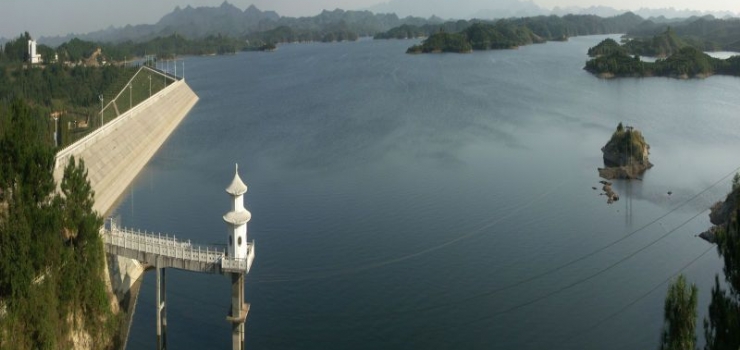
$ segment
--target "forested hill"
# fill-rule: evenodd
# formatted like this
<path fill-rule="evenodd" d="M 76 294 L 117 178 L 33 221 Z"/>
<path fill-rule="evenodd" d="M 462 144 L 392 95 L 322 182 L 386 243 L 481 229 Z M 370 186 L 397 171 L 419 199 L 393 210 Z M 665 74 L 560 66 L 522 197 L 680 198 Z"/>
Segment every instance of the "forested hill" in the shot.
<path fill-rule="evenodd" d="M 606 39 L 596 46 L 589 49 L 587 54 L 591 57 L 610 55 L 615 52 L 620 52 L 629 55 L 633 55 L 657 57 L 667 57 L 678 52 L 684 47 L 691 46 L 700 49 L 704 46 L 696 41 L 691 41 L 680 38 L 676 34 L 669 26 L 665 32 L 654 36 L 650 38 L 635 38 L 627 41 L 622 45 L 611 39 Z"/>
<path fill-rule="evenodd" d="M 452 33 L 462 32 L 474 24 L 480 23 L 493 25 L 499 23 L 515 27 L 523 27 L 529 30 L 535 35 L 545 40 L 563 40 L 573 36 L 605 34 L 625 33 L 643 23 L 644 19 L 630 12 L 620 15 L 606 18 L 590 15 L 545 16 L 527 17 L 494 21 L 469 20 L 452 21 L 441 24 L 411 25 L 400 26 L 376 35 L 375 39 L 389 39 L 394 38 L 399 39 L 430 36 L 441 31 Z"/>
<path fill-rule="evenodd" d="M 408 49 L 407 53 L 424 53 L 447 52 L 465 53 L 475 50 L 507 49 L 530 44 L 545 42 L 542 38 L 533 33 L 529 28 L 519 25 L 514 25 L 504 21 L 500 21 L 494 24 L 475 23 L 459 33 L 449 33 L 441 32 L 433 34 L 420 45 L 415 45 Z"/>
<path fill-rule="evenodd" d="M 711 42 L 706 39 L 701 39 L 696 36 L 680 37 L 672 27 L 666 27 L 664 32 L 652 37 L 641 37 L 628 39 L 622 45 L 611 39 L 606 39 L 588 50 L 588 55 L 593 58 L 586 63 L 585 69 L 594 74 L 604 77 L 632 77 L 661 76 L 683 78 L 705 77 L 716 74 L 740 76 L 740 56 L 734 56 L 724 60 L 711 57 L 703 52 Z M 722 38 L 727 31 L 721 30 L 712 34 L 705 34 L 705 38 Z M 641 60 L 639 56 L 650 56 L 662 58 L 654 62 L 646 62 Z M 716 23 L 725 23 L 724 27 L 732 27 L 735 21 L 712 22 Z M 695 24 L 694 28 L 701 27 Z"/>
<path fill-rule="evenodd" d="M 736 18 L 718 19 L 711 16 L 705 16 L 703 17 L 692 17 L 687 19 L 665 23 L 655 22 L 652 20 L 648 20 L 626 32 L 629 37 L 636 38 L 648 38 L 665 32 L 670 28 L 679 37 L 693 43 L 692 45 L 704 51 L 715 51 L 719 50 L 734 51 L 740 51 L 740 19 Z"/>
<path fill-rule="evenodd" d="M 429 25 L 419 27 L 407 26 L 402 26 L 376 36 L 376 39 L 421 37 L 429 36 L 422 44 L 411 47 L 407 52 L 411 53 L 454 52 L 462 53 L 477 50 L 508 49 L 530 44 L 554 40 L 566 40 L 571 36 L 618 33 L 624 32 L 642 22 L 642 18 L 631 13 L 626 13 L 619 16 L 604 18 L 588 15 L 549 16 L 529 17 L 514 19 L 505 19 L 492 22 L 474 21 L 463 21 L 449 22 L 437 27 Z"/>
<path fill-rule="evenodd" d="M 716 74 L 740 76 L 740 56 L 734 56 L 727 59 L 720 59 L 714 58 L 691 46 L 686 46 L 664 59 L 660 59 L 654 62 L 641 61 L 638 56 L 631 56 L 622 51 L 613 51 L 607 55 L 599 56 L 588 61 L 584 69 L 596 75 L 607 78 L 616 77 L 642 77 L 659 76 L 679 78 L 700 78 Z"/>

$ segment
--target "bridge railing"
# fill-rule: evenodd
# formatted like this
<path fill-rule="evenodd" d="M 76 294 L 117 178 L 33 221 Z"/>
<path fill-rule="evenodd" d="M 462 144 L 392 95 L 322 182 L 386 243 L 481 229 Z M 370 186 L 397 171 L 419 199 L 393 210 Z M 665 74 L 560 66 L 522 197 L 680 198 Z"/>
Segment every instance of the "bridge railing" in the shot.
<path fill-rule="evenodd" d="M 244 271 L 248 272 L 252 264 L 254 257 L 254 241 L 247 243 L 247 259 L 241 259 L 231 258 L 227 256 L 224 256 L 221 261 L 221 266 L 222 270 L 229 272 L 230 271 Z"/>
<path fill-rule="evenodd" d="M 114 245 L 128 249 L 180 259 L 208 263 L 218 263 L 225 255 L 225 251 L 214 247 L 206 246 L 194 245 L 187 241 L 179 241 L 173 236 L 149 233 L 123 228 L 113 228 L 111 229 L 105 229 L 103 237 L 106 244 Z"/>

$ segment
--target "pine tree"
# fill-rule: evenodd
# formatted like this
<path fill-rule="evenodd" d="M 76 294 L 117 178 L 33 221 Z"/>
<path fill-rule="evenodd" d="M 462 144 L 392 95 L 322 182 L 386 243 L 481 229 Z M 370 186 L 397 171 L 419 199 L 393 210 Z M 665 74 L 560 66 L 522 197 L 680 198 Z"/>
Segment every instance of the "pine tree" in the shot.
<path fill-rule="evenodd" d="M 693 350 L 696 342 L 695 329 L 697 314 L 697 287 L 694 285 L 688 286 L 684 276 L 680 275 L 676 281 L 670 286 L 666 297 L 664 311 L 664 328 L 662 334 L 661 350 Z"/>

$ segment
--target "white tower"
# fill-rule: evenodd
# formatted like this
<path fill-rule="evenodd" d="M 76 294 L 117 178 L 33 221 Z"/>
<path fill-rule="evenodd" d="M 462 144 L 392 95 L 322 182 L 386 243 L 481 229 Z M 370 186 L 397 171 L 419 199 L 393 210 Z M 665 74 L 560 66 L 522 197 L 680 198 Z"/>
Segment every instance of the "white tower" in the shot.
<path fill-rule="evenodd" d="M 41 63 L 40 60 L 40 56 L 37 52 L 37 43 L 33 40 L 29 40 L 28 43 L 28 52 L 29 62 L 33 64 Z"/>
<path fill-rule="evenodd" d="M 233 259 L 248 259 L 247 238 L 247 224 L 251 218 L 251 213 L 244 208 L 243 196 L 247 191 L 247 187 L 239 177 L 238 168 L 237 163 L 235 176 L 231 184 L 226 188 L 226 192 L 232 196 L 232 201 L 231 210 L 222 217 L 227 224 L 228 228 L 228 242 L 227 255 Z"/>

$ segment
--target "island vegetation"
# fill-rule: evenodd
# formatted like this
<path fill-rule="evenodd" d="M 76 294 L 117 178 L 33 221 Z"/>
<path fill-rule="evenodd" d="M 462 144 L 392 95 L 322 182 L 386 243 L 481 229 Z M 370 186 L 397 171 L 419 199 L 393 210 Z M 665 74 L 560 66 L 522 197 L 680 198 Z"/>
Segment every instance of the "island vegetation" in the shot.
<path fill-rule="evenodd" d="M 651 21 L 647 21 L 631 31 L 621 45 L 612 39 L 606 39 L 588 50 L 588 55 L 593 58 L 586 62 L 584 69 L 603 78 L 622 77 L 645 77 L 656 76 L 680 78 L 701 78 L 717 74 L 739 76 L 740 72 L 740 57 L 734 56 L 727 59 L 714 58 L 703 52 L 707 50 L 726 49 L 736 49 L 735 42 L 728 41 L 726 31 L 740 31 L 740 20 L 719 20 L 712 18 L 699 18 L 677 22 L 670 26 L 665 24 L 657 25 Z M 642 60 L 641 56 L 657 57 L 657 61 L 651 62 Z M 663 31 L 651 36 L 644 35 L 658 29 Z"/>
<path fill-rule="evenodd" d="M 687 43 L 702 51 L 717 51 L 722 50 L 740 52 L 740 41 L 738 41 L 738 33 L 740 33 L 740 19 L 736 18 L 716 18 L 712 16 L 705 16 L 701 17 L 693 17 L 682 19 L 676 19 L 670 20 L 663 18 L 652 18 L 644 21 L 626 32 L 628 38 L 650 38 L 661 33 L 666 32 L 669 28 L 679 37 Z"/>
<path fill-rule="evenodd" d="M 621 45 L 612 39 L 605 39 L 596 46 L 589 49 L 587 54 L 591 57 L 607 56 L 616 53 L 628 55 L 632 55 L 656 57 L 664 58 L 679 52 L 682 48 L 690 46 L 697 48 L 700 45 L 693 45 L 681 38 L 669 27 L 664 32 L 649 38 L 640 38 L 626 39 L 625 43 Z"/>
<path fill-rule="evenodd" d="M 640 131 L 628 126 L 626 127 L 620 122 L 608 142 L 602 149 L 605 167 L 598 169 L 600 176 L 607 179 L 637 179 L 640 175 L 653 166 L 648 160 L 650 146 L 648 145 Z"/>
<path fill-rule="evenodd" d="M 659 59 L 654 62 L 641 61 L 640 56 L 630 56 L 623 51 L 617 50 L 605 55 L 594 58 L 586 62 L 584 69 L 603 78 L 624 77 L 641 77 L 660 76 L 686 79 L 691 78 L 702 78 L 717 74 L 731 75 L 736 76 L 740 75 L 740 56 L 735 56 L 725 59 L 714 58 L 690 45 L 682 48 L 677 52 L 664 59 Z"/>
<path fill-rule="evenodd" d="M 419 26 L 411 25 L 403 25 L 375 35 L 375 39 L 399 39 L 428 37 L 422 44 L 411 47 L 407 52 L 412 53 L 445 52 L 457 52 L 464 53 L 473 50 L 488 50 L 516 48 L 520 46 L 549 41 L 563 41 L 572 36 L 623 32 L 643 21 L 640 17 L 629 12 L 619 16 L 608 18 L 586 15 L 542 16 L 492 21 L 471 20 L 467 21 L 462 20 L 446 22 L 442 24 L 427 24 Z"/>
<path fill-rule="evenodd" d="M 475 23 L 459 33 L 448 33 L 442 32 L 434 34 L 428 38 L 420 45 L 415 45 L 408 49 L 407 53 L 432 53 L 445 52 L 468 53 L 474 50 L 509 49 L 513 49 L 523 45 L 535 43 L 541 43 L 545 41 L 533 33 L 527 28 L 523 26 L 517 26 L 507 22 L 501 21 L 494 24 Z"/>
<path fill-rule="evenodd" d="M 407 53 L 441 53 L 445 52 L 466 53 L 472 52 L 472 47 L 463 34 L 455 33 L 447 33 L 441 32 L 432 35 L 421 44 L 410 47 L 407 51 Z"/>

